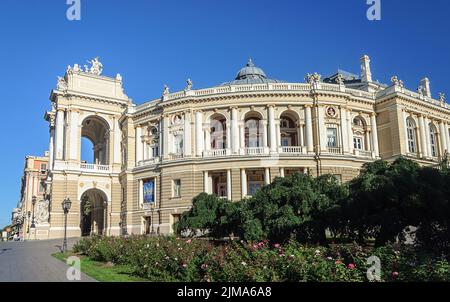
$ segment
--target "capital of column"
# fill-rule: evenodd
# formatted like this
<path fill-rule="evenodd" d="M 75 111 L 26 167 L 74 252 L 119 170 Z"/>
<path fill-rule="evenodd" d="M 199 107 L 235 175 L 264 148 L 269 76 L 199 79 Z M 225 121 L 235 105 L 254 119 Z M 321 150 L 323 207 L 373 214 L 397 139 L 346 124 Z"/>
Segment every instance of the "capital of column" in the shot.
<path fill-rule="evenodd" d="M 314 106 L 310 104 L 305 104 L 304 107 L 307 108 L 311 108 Z"/>

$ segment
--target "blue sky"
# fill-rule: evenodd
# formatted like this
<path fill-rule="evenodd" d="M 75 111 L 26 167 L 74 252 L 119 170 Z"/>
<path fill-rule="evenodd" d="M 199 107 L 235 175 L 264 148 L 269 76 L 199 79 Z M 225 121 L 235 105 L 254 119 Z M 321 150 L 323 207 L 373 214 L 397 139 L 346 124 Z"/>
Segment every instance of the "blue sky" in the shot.
<path fill-rule="evenodd" d="M 11 210 L 16 204 L 20 195 L 20 180 L 26 155 L 41 155 L 48 147 L 48 125 L 43 119 L 44 112 L 49 108 L 49 93 L 56 83 L 57 76 L 62 76 L 67 66 L 76 63 L 84 65 L 89 58 L 100 56 L 106 76 L 121 73 L 127 94 L 138 104 L 159 96 L 165 83 L 174 91 L 182 89 L 188 76 L 193 80 L 194 88 L 209 87 L 232 79 L 250 56 L 270 77 L 290 81 L 303 81 L 304 75 L 316 71 L 327 76 L 339 68 L 359 74 L 359 56 L 369 54 L 372 60 L 372 71 L 374 78 L 386 83 L 394 73 L 411 89 L 415 89 L 423 76 L 430 77 L 434 97 L 442 90 L 450 97 L 450 26 L 447 20 L 450 13 L 450 1 L 444 0 L 415 1 L 393 0 L 382 0 L 382 21 L 369 22 L 366 17 L 367 0 L 276 0 L 230 0 L 226 1 L 204 0 L 153 1 L 135 0 L 82 0 L 81 21 L 67 21 L 66 16 L 66 0 L 0 0 L 0 51 L 1 63 L 0 80 L 2 109 L 3 146 L 0 150 L 3 169 L 1 178 L 0 227 L 9 223 Z"/>

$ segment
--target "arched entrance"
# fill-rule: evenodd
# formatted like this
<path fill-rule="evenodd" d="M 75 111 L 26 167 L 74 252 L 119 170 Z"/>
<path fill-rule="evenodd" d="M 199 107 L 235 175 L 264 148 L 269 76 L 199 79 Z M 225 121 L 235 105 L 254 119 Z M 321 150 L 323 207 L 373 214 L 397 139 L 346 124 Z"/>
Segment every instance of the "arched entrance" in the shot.
<path fill-rule="evenodd" d="M 80 220 L 81 236 L 89 236 L 95 234 L 106 234 L 107 222 L 107 198 L 105 193 L 98 189 L 90 189 L 83 193 L 81 197 L 80 212 Z"/>

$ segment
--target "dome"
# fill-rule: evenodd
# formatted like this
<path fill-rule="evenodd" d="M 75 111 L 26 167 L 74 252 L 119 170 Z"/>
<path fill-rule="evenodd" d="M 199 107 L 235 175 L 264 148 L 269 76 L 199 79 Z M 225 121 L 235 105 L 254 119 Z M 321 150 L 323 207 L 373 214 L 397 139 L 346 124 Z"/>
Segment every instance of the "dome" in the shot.
<path fill-rule="evenodd" d="M 251 58 L 250 58 L 247 63 L 245 67 L 244 67 L 238 72 L 234 81 L 223 83 L 222 85 L 231 85 L 252 84 L 275 83 L 279 83 L 280 81 L 273 79 L 269 79 L 261 68 L 257 67 L 253 62 Z"/>
<path fill-rule="evenodd" d="M 263 80 L 267 79 L 267 77 L 263 70 L 260 68 L 255 66 L 251 58 L 250 58 L 246 66 L 239 71 L 235 79 L 236 80 L 254 79 L 258 80 Z"/>

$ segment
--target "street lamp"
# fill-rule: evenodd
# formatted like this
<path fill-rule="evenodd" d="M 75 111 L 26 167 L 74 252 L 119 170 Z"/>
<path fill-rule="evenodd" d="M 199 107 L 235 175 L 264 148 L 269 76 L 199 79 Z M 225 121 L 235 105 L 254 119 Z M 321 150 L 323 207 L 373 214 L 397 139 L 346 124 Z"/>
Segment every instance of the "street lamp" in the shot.
<path fill-rule="evenodd" d="M 36 196 L 33 196 L 32 199 L 32 208 L 33 214 L 32 219 L 31 228 L 35 228 L 36 227 L 35 224 L 35 208 L 36 200 Z"/>
<path fill-rule="evenodd" d="M 30 229 L 30 223 L 29 223 L 31 215 L 31 211 L 28 211 L 27 214 L 28 219 L 27 220 L 27 233 L 29 233 Z"/>
<path fill-rule="evenodd" d="M 62 252 L 66 252 L 67 250 L 67 215 L 71 207 L 71 203 L 70 198 L 65 198 L 62 203 L 62 207 L 64 212 L 65 219 L 64 230 L 64 239 L 63 243 Z"/>
<path fill-rule="evenodd" d="M 154 216 L 153 218 L 154 209 L 154 205 L 152 202 L 151 206 L 150 211 L 151 209 L 151 235 L 154 235 L 154 222 L 153 220 Z"/>

